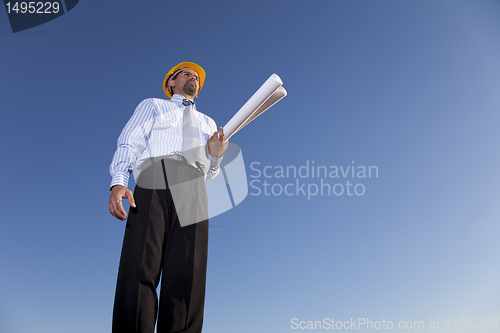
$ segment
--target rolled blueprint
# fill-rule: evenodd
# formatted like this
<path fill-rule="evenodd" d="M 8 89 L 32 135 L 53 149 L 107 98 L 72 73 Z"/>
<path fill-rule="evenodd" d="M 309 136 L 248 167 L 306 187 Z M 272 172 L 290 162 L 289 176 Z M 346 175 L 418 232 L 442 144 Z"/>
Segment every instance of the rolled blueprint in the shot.
<path fill-rule="evenodd" d="M 240 109 L 229 121 L 224 127 L 224 133 L 227 140 L 238 131 L 286 95 L 286 90 L 281 87 L 283 83 L 277 74 L 272 74 L 266 81 L 254 94 Z"/>
<path fill-rule="evenodd" d="M 237 132 L 242 128 L 252 121 L 261 114 L 280 100 L 287 95 L 287 93 L 284 87 L 280 86 L 266 101 L 245 120 L 245 122 L 240 125 L 232 134 L 233 135 Z"/>

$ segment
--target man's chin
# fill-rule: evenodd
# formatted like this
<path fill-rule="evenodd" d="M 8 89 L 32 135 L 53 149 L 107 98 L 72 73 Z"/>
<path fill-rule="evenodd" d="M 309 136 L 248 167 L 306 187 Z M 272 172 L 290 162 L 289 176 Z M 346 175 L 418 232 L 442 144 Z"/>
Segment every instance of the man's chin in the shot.
<path fill-rule="evenodd" d="M 190 86 L 186 87 L 186 85 L 183 90 L 186 93 L 190 95 L 194 95 L 196 93 L 196 89 L 194 87 Z"/>

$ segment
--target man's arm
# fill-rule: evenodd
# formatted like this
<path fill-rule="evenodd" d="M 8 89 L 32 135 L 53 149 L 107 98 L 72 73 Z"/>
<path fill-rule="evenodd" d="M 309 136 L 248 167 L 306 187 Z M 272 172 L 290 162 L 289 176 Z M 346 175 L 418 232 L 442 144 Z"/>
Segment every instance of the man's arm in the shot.
<path fill-rule="evenodd" d="M 222 160 L 224 151 L 227 149 L 227 145 L 228 143 L 225 139 L 223 132 L 223 128 L 220 126 L 220 132 L 214 132 L 207 142 L 207 157 L 209 161 L 208 169 L 205 175 L 205 180 L 209 180 L 215 178 L 219 174 L 220 168 L 220 164 Z"/>
<path fill-rule="evenodd" d="M 154 123 L 155 109 L 152 103 L 147 99 L 141 102 L 136 108 L 134 113 L 123 129 L 117 143 L 117 148 L 110 166 L 110 173 L 112 177 L 111 188 L 111 192 L 108 204 L 110 213 L 117 218 L 121 220 L 125 220 L 127 216 L 122 204 L 122 199 L 127 198 L 132 207 L 136 207 L 132 192 L 127 188 L 129 176 L 133 169 L 136 161 L 147 146 L 148 135 Z"/>

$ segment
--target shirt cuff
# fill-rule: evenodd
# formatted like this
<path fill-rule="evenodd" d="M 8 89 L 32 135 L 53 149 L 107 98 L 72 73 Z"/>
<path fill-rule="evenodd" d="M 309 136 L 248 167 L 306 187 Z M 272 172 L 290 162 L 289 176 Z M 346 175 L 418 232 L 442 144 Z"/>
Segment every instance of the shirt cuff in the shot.
<path fill-rule="evenodd" d="M 214 169 L 218 169 L 223 158 L 223 155 L 220 157 L 219 158 L 211 156 L 209 153 L 208 156 L 210 160 L 210 168 Z"/>
<path fill-rule="evenodd" d="M 116 185 L 121 185 L 127 187 L 128 185 L 129 176 L 130 176 L 129 172 L 125 171 L 117 171 L 112 178 L 112 181 L 110 185 L 110 188 Z"/>

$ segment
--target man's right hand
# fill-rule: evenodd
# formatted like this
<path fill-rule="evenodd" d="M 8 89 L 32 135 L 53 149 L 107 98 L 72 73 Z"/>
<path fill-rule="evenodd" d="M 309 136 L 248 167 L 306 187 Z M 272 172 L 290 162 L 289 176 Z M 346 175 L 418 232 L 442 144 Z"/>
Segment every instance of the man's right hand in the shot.
<path fill-rule="evenodd" d="M 136 207 L 132 191 L 126 187 L 121 185 L 116 185 L 112 187 L 109 202 L 109 212 L 118 219 L 122 221 L 126 219 L 127 215 L 123 208 L 122 201 L 123 198 L 127 198 L 131 206 L 135 208 Z"/>

